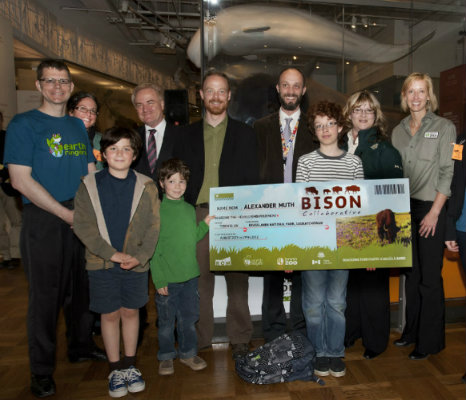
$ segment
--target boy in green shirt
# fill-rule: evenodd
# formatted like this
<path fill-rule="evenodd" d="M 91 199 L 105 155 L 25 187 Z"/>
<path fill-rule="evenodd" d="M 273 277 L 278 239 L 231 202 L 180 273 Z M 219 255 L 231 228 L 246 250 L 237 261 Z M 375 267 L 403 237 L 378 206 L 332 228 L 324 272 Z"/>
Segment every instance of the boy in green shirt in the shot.
<path fill-rule="evenodd" d="M 159 173 L 159 181 L 164 193 L 160 209 L 161 226 L 159 240 L 150 265 L 151 272 L 154 284 L 157 290 L 155 299 L 157 308 L 159 325 L 158 330 L 159 350 L 157 355 L 159 362 L 159 375 L 170 375 L 174 373 L 173 361 L 177 356 L 174 334 L 175 321 L 179 345 L 178 352 L 181 362 L 196 371 L 204 369 L 207 365 L 205 361 L 197 355 L 197 338 L 195 324 L 199 318 L 199 302 L 198 285 L 199 267 L 196 257 L 196 243 L 203 238 L 208 231 L 208 226 L 212 217 L 208 216 L 197 225 L 194 207 L 184 201 L 183 197 L 190 174 L 188 167 L 181 161 L 177 159 L 172 159 L 163 163 Z"/>

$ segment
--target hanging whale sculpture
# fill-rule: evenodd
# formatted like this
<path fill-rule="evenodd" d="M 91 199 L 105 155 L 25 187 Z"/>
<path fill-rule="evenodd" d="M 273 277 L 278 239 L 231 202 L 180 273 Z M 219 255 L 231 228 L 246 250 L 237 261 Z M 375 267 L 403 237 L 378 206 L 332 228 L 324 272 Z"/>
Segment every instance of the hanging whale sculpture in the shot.
<path fill-rule="evenodd" d="M 398 45 L 390 45 L 381 43 L 345 29 L 341 26 L 322 17 L 310 14 L 298 9 L 253 4 L 236 6 L 223 9 L 212 19 L 204 22 L 205 43 L 204 47 L 205 53 L 211 59 L 220 53 L 233 56 L 254 56 L 277 54 L 312 55 L 331 58 L 339 58 L 343 55 L 345 59 L 357 62 L 364 61 L 378 63 L 393 62 L 407 55 L 429 40 L 435 35 L 435 31 L 430 33 L 412 46 L 408 44 Z M 187 50 L 188 58 L 198 67 L 200 67 L 200 29 L 192 37 Z"/>

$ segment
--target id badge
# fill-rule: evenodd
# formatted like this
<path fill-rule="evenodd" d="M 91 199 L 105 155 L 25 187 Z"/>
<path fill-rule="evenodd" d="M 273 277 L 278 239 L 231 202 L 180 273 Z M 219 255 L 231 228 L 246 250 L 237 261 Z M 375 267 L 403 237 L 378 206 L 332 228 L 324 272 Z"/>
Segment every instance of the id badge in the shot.
<path fill-rule="evenodd" d="M 439 134 L 439 132 L 437 131 L 432 131 L 428 132 L 425 132 L 424 137 L 428 139 L 437 139 Z"/>
<path fill-rule="evenodd" d="M 452 159 L 455 160 L 462 161 L 463 145 L 461 144 L 454 144 L 452 155 Z"/>

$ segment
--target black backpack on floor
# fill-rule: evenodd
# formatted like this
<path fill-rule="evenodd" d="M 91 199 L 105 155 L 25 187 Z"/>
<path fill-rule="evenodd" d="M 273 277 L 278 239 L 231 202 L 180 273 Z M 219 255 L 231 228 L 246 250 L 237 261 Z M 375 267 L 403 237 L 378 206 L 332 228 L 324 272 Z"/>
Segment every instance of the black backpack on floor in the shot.
<path fill-rule="evenodd" d="M 288 382 L 296 380 L 315 381 L 322 385 L 325 383 L 315 375 L 313 365 L 315 357 L 315 352 L 313 346 L 305 336 L 297 332 L 282 335 L 272 341 L 261 346 L 247 355 L 236 360 L 236 371 L 241 378 L 249 383 L 260 384 L 269 384 L 283 382 Z"/>

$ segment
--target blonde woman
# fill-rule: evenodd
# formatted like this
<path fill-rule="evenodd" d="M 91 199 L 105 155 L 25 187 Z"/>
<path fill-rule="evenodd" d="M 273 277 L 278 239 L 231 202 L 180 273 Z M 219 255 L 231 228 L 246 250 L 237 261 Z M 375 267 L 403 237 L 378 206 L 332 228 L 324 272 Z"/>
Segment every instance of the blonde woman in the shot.
<path fill-rule="evenodd" d="M 389 337 L 390 325 L 389 269 L 383 268 L 376 269 L 368 268 L 368 270 L 362 269 L 351 270 L 349 274 L 347 293 L 346 326 L 345 345 L 350 348 L 358 338 L 362 338 L 362 342 L 365 349 L 363 356 L 367 359 L 373 359 L 386 350 Z M 379 103 L 373 94 L 365 90 L 354 93 L 349 98 L 343 111 L 347 127 L 347 133 L 344 137 L 343 149 L 360 157 L 363 164 L 365 179 L 378 179 L 399 178 L 403 176 L 401 157 L 399 153 L 390 143 L 386 134 L 386 122 Z"/>
<path fill-rule="evenodd" d="M 450 194 L 450 186 L 453 174 L 452 145 L 456 140 L 456 131 L 452 122 L 436 115 L 437 103 L 431 78 L 425 73 L 413 73 L 407 77 L 402 87 L 401 102 L 403 111 L 411 113 L 393 130 L 392 143 L 399 151 L 402 157 L 405 177 L 409 178 L 411 203 L 411 214 L 413 245 L 413 269 L 405 270 L 406 280 L 406 323 L 401 337 L 393 343 L 401 347 L 414 344 L 415 348 L 408 357 L 414 360 L 426 359 L 428 355 L 437 353 L 445 347 L 444 318 L 444 296 L 442 275 L 446 213 L 445 204 Z"/>

